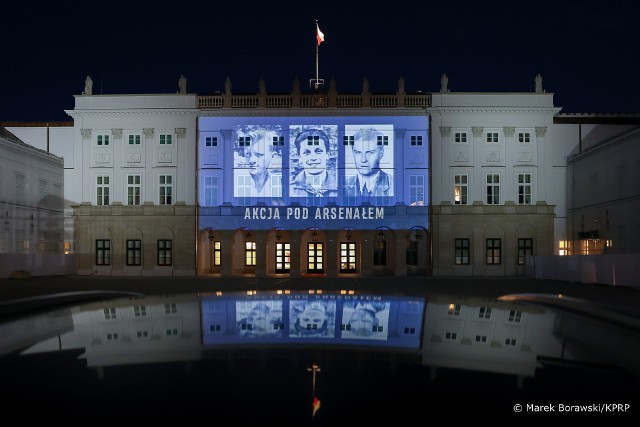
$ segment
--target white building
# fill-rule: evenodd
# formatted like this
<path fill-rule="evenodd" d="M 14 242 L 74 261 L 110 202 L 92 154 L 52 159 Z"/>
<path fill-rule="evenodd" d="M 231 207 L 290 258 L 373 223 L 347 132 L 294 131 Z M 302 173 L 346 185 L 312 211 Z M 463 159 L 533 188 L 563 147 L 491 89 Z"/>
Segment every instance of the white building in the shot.
<path fill-rule="evenodd" d="M 0 213 L 2 220 L 0 227 L 0 277 L 8 277 L 12 272 L 22 270 L 50 274 L 60 274 L 55 265 L 45 265 L 52 259 L 48 256 L 62 255 L 64 251 L 63 222 L 63 162 L 61 158 L 45 151 L 26 144 L 4 127 L 0 127 Z M 63 262 L 61 257 L 57 263 Z"/>
<path fill-rule="evenodd" d="M 577 143 L 566 130 L 553 125 L 553 118 L 561 109 L 553 105 L 553 94 L 543 92 L 540 81 L 536 93 L 451 93 L 444 82 L 440 93 L 432 93 L 431 121 L 432 173 L 431 197 L 434 275 L 496 276 L 523 275 L 526 255 L 552 255 L 558 242 L 566 239 L 566 157 Z"/>

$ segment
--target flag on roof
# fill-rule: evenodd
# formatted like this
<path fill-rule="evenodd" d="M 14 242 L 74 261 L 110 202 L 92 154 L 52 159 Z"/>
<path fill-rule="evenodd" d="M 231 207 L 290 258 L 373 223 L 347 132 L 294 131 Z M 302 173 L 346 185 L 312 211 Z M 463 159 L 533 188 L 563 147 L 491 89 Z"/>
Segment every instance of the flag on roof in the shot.
<path fill-rule="evenodd" d="M 319 46 L 324 40 L 324 35 L 320 29 L 319 28 L 318 24 L 316 24 L 317 32 L 316 31 L 317 39 L 317 45 Z"/>

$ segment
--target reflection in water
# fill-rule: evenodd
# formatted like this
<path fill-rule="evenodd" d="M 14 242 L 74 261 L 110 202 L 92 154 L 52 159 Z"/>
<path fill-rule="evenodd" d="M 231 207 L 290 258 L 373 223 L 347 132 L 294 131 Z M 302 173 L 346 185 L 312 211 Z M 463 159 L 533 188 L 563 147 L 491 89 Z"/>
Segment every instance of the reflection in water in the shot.
<path fill-rule="evenodd" d="M 281 295 L 265 292 L 257 294 L 179 295 L 116 300 L 87 304 L 52 314 L 29 317 L 2 325 L 1 355 L 20 350 L 22 364 L 45 355 L 48 361 L 19 371 L 45 376 L 54 372 L 45 368 L 55 358 L 72 356 L 62 372 L 70 372 L 66 385 L 81 384 L 86 391 L 91 389 L 77 367 L 79 358 L 99 374 L 92 377 L 103 387 L 127 384 L 126 391 L 109 391 L 136 402 L 135 394 L 156 396 L 162 390 L 173 396 L 179 390 L 195 404 L 203 399 L 220 410 L 240 409 L 250 401 L 269 412 L 269 402 L 280 405 L 289 399 L 294 407 L 310 407 L 311 398 L 307 370 L 313 362 L 322 365 L 317 391 L 322 401 L 321 413 L 355 417 L 372 405 L 380 411 L 401 405 L 407 411 L 427 400 L 445 408 L 454 389 L 478 394 L 469 405 L 485 404 L 490 397 L 501 396 L 503 403 L 524 399 L 522 392 L 550 392 L 548 375 L 554 372 L 554 393 L 578 380 L 574 377 L 558 377 L 557 366 L 572 366 L 580 379 L 593 378 L 594 368 L 584 372 L 585 366 L 599 366 L 599 372 L 607 372 L 607 381 L 590 384 L 581 383 L 567 399 L 585 398 L 586 393 L 604 393 L 611 398 L 637 395 L 638 358 L 612 358 L 606 355 L 615 349 L 598 346 L 606 335 L 606 343 L 637 343 L 638 328 L 607 329 L 601 319 L 579 319 L 578 314 L 558 311 L 542 305 L 525 305 L 510 301 L 437 295 L 428 297 L 383 295 L 295 294 Z M 0 380 L 14 391 L 16 401 L 23 386 L 25 397 L 34 391 L 31 382 L 10 375 L 5 369 Z M 581 333 L 579 325 L 588 323 L 592 336 Z M 500 376 L 473 378 L 473 372 Z M 345 401 L 357 401 L 357 406 L 347 407 Z M 241 400 L 232 405 L 227 401 L 233 397 Z M 189 376 L 191 385 L 179 385 Z M 611 360 L 624 362 L 611 367 Z M 633 356 L 637 350 L 626 348 Z M 140 382 L 140 389 L 130 381 Z"/>

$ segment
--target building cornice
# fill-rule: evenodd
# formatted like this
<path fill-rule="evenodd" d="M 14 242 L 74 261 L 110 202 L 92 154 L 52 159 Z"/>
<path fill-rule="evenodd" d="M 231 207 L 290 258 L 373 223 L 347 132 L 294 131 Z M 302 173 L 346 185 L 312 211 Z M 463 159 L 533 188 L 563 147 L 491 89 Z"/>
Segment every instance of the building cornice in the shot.
<path fill-rule="evenodd" d="M 489 112 L 494 113 L 545 113 L 554 115 L 560 112 L 562 108 L 556 107 L 551 108 L 549 107 L 520 107 L 516 106 L 510 107 L 507 106 L 501 107 L 470 106 L 468 107 L 432 107 L 426 108 L 427 112 L 448 113 L 485 113 Z"/>
<path fill-rule="evenodd" d="M 309 109 L 303 108 L 281 109 L 245 109 L 233 108 L 231 109 L 203 110 L 199 112 L 198 117 L 236 117 L 240 116 L 247 117 L 288 117 L 292 116 L 315 117 L 362 116 L 422 116 L 427 117 L 426 110 L 406 109 L 346 109 L 342 108 L 338 109 Z"/>
<path fill-rule="evenodd" d="M 94 110 L 88 109 L 84 110 L 65 110 L 66 114 L 73 118 L 80 117 L 111 116 L 189 116 L 197 116 L 200 111 L 197 109 L 133 109 L 129 110 L 125 109 L 119 110 L 102 110 L 98 109 Z"/>

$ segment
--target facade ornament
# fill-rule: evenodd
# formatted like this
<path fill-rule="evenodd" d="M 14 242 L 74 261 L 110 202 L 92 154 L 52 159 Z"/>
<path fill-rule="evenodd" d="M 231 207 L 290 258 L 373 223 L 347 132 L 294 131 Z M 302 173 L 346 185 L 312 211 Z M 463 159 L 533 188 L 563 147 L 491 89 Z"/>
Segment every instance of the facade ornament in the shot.
<path fill-rule="evenodd" d="M 114 138 L 116 138 L 121 139 L 123 135 L 123 129 L 119 128 L 120 129 L 112 129 L 112 134 Z"/>
<path fill-rule="evenodd" d="M 367 78 L 366 77 L 363 80 L 362 96 L 366 96 L 370 95 L 369 87 L 369 83 Z"/>
<path fill-rule="evenodd" d="M 451 132 L 451 127 L 440 127 L 440 132 L 442 137 L 449 137 Z"/>
<path fill-rule="evenodd" d="M 153 138 L 154 136 L 154 128 L 144 128 L 143 131 L 145 138 Z"/>
<path fill-rule="evenodd" d="M 404 95 L 405 93 L 405 81 L 402 75 L 398 81 L 398 90 L 397 95 Z"/>
<path fill-rule="evenodd" d="M 93 82 L 90 76 L 87 76 L 85 82 L 85 88 L 83 94 L 86 95 L 92 95 L 92 90 Z"/>
<path fill-rule="evenodd" d="M 175 128 L 175 132 L 178 138 L 185 138 L 186 136 L 186 128 Z"/>
<path fill-rule="evenodd" d="M 80 129 L 81 135 L 83 139 L 90 139 L 91 137 L 92 132 L 91 129 Z"/>
<path fill-rule="evenodd" d="M 537 94 L 541 94 L 543 93 L 542 82 L 542 78 L 540 74 L 537 74 L 535 78 L 535 93 Z"/>
<path fill-rule="evenodd" d="M 547 129 L 547 127 L 537 127 L 535 128 L 536 136 L 539 137 L 545 137 Z"/>
<path fill-rule="evenodd" d="M 504 126 L 503 131 L 506 137 L 513 137 L 515 133 L 515 127 L 505 127 Z"/>
<path fill-rule="evenodd" d="M 231 89 L 232 85 L 229 77 L 227 77 L 225 81 L 225 95 L 230 96 L 231 94 Z"/>
<path fill-rule="evenodd" d="M 474 137 L 481 137 L 483 133 L 483 127 L 472 127 L 472 132 Z"/>
<path fill-rule="evenodd" d="M 440 92 L 443 93 L 447 93 L 449 92 L 448 85 L 448 78 L 446 74 L 447 73 L 444 73 L 441 78 L 441 85 Z"/>

